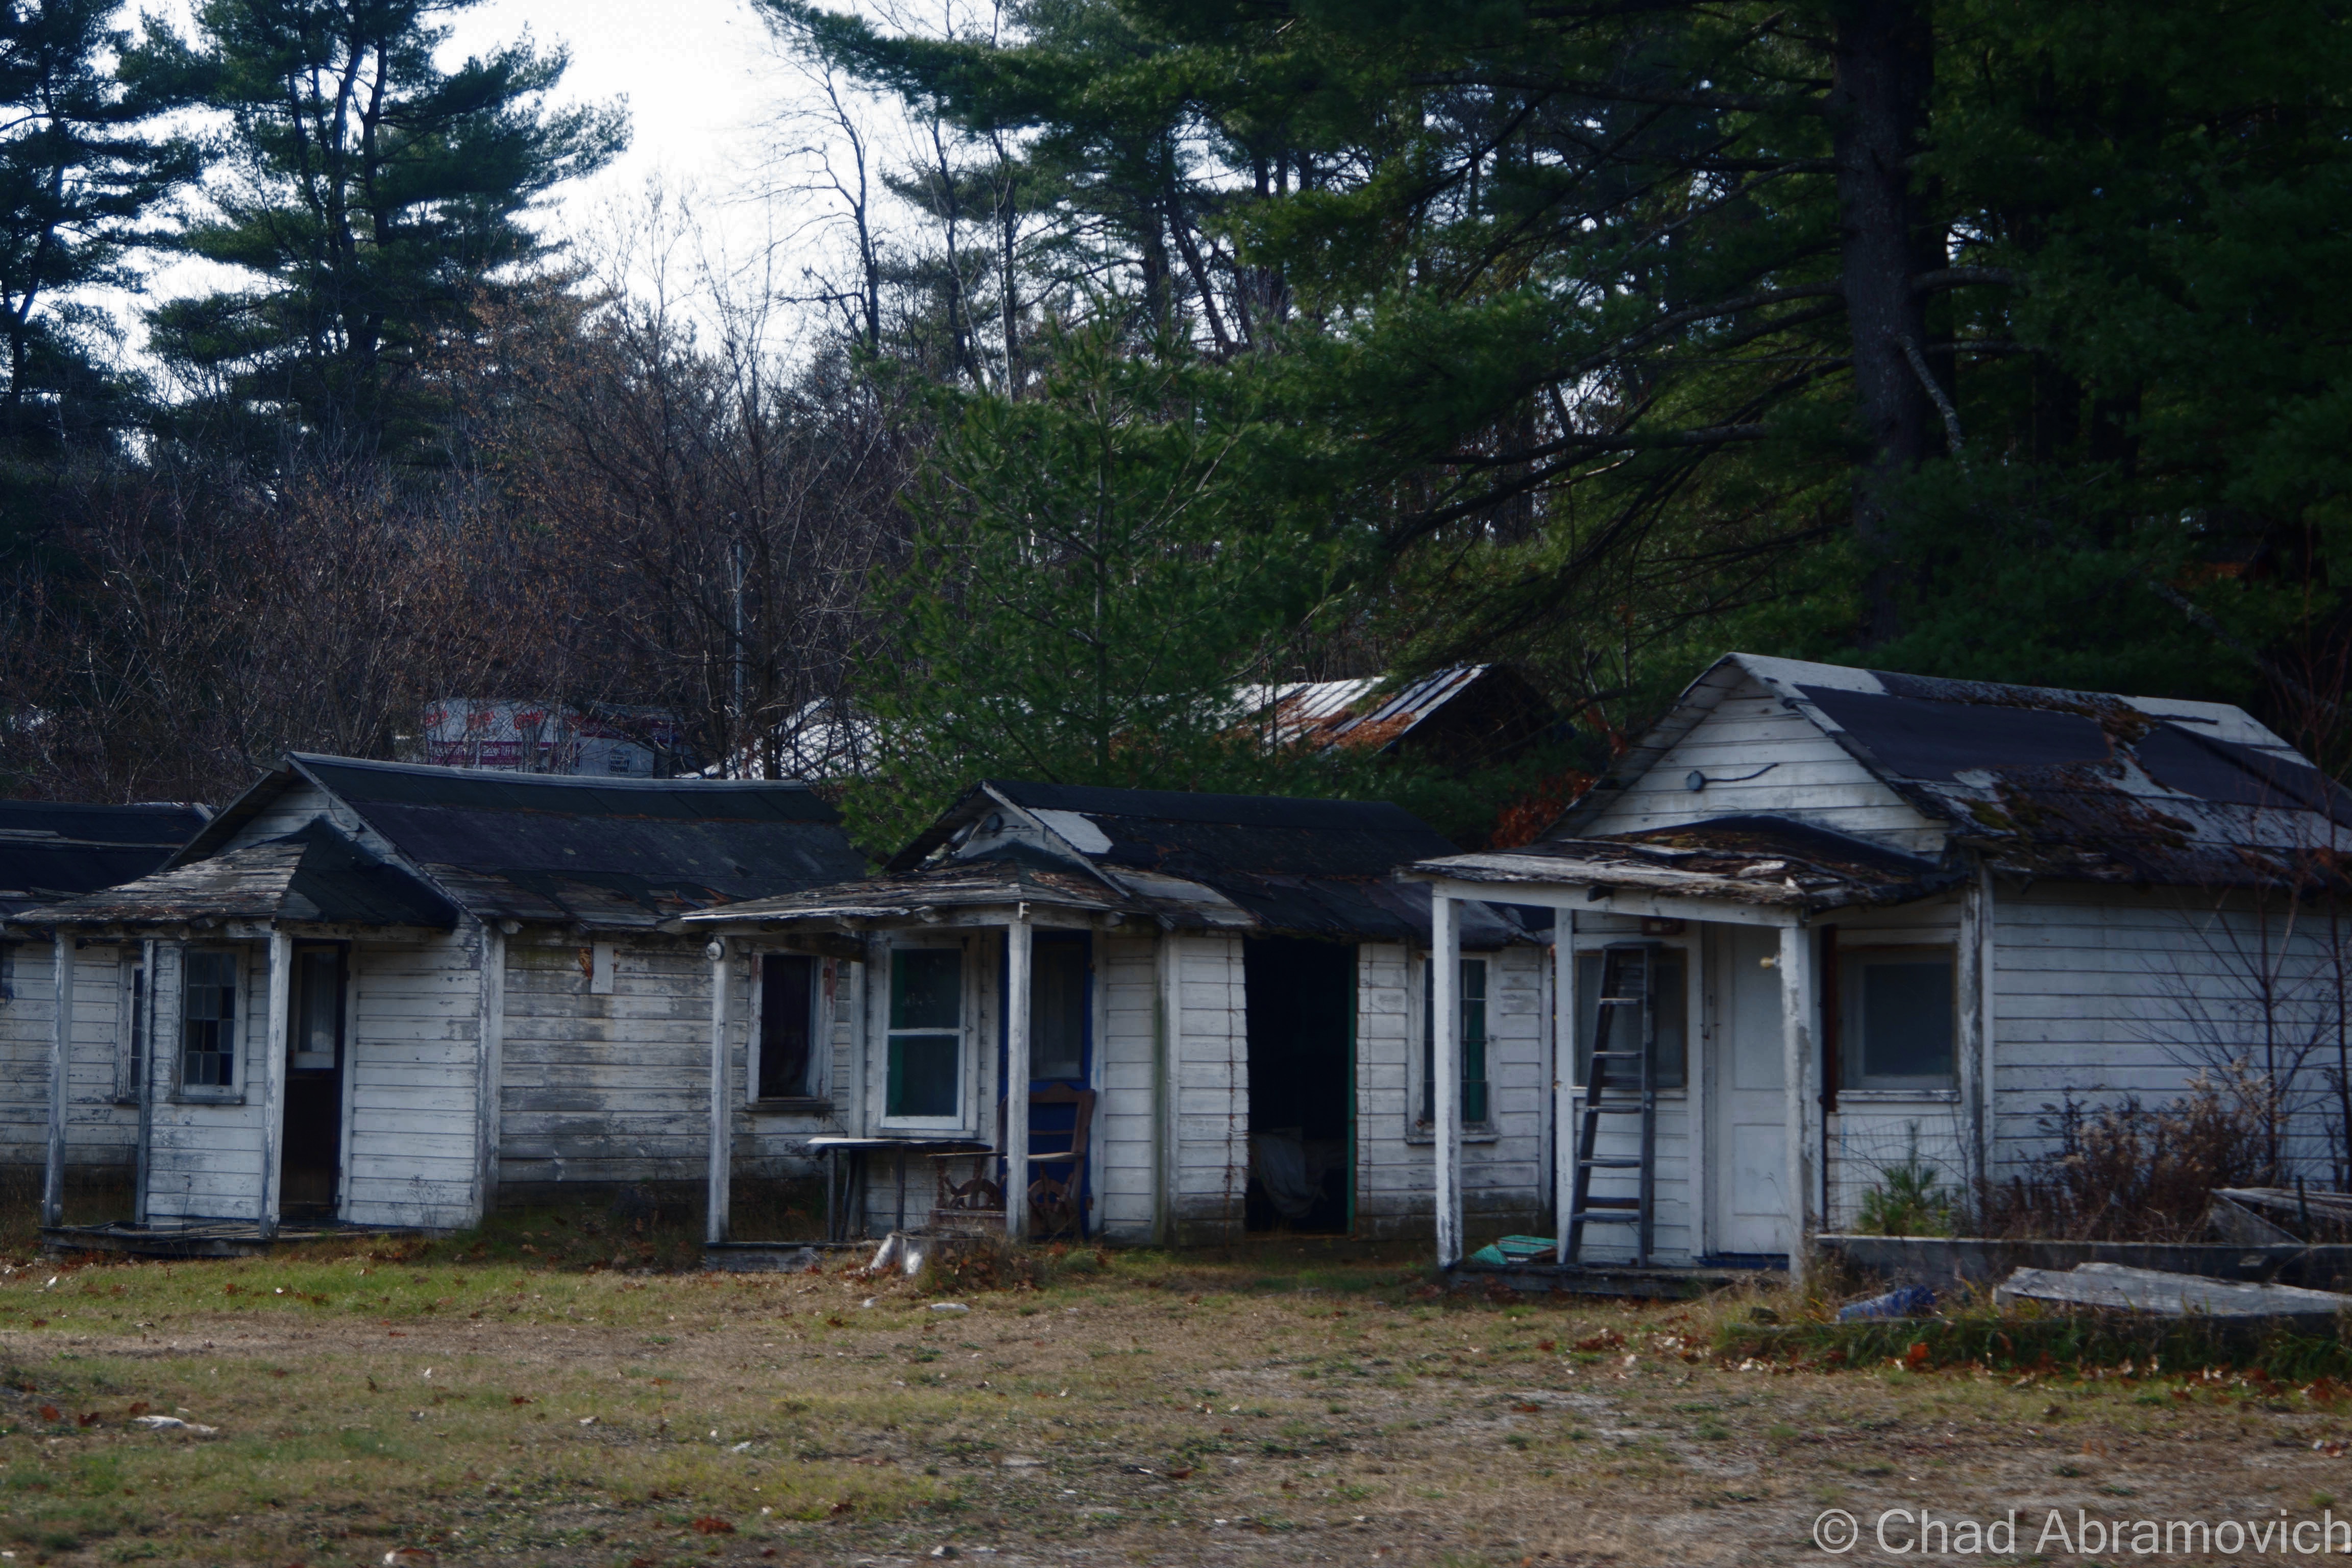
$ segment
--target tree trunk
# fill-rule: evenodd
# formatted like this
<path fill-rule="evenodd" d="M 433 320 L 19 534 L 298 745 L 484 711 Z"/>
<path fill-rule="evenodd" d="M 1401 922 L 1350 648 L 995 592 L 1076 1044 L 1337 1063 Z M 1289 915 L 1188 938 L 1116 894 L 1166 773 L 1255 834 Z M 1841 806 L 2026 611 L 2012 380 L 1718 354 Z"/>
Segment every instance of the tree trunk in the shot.
<path fill-rule="evenodd" d="M 1914 275 L 1940 264 L 1935 237 L 1927 232 L 1910 164 L 1921 143 L 1933 79 L 1933 38 L 1927 0 L 1849 0 L 1840 15 L 1835 47 L 1835 79 L 1830 97 L 1843 247 L 1843 279 L 1852 333 L 1858 422 L 1869 451 L 1855 488 L 1853 522 L 1858 540 L 1874 560 L 1865 591 L 1862 643 L 1866 647 L 1885 643 L 1899 634 L 1903 570 L 1887 527 L 1892 489 L 1934 449 L 1937 415 L 1905 348 L 1924 343 L 1925 311 L 1910 283 Z"/>

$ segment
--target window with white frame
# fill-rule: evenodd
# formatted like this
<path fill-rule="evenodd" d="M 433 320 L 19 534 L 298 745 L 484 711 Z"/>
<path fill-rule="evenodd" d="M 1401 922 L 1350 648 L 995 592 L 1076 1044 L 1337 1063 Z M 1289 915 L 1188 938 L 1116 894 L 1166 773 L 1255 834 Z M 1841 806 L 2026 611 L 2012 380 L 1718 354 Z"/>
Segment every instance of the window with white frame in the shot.
<path fill-rule="evenodd" d="M 960 947 L 901 947 L 890 952 L 885 1117 L 938 1123 L 961 1120 L 963 1071 L 963 954 Z"/>
<path fill-rule="evenodd" d="M 1922 946 L 1841 949 L 1838 954 L 1840 1087 L 1860 1089 L 1950 1089 L 1956 1086 L 1957 1002 L 1954 951 L 1949 947 Z"/>
<path fill-rule="evenodd" d="M 1687 1085 L 1687 1022 L 1686 955 L 1682 948 L 1662 946 L 1653 949 L 1650 965 L 1654 1054 L 1652 1062 L 1653 1086 L 1659 1089 L 1681 1089 Z M 1574 1080 L 1579 1086 L 1591 1082 L 1591 1056 L 1597 1036 L 1606 956 L 1598 950 L 1578 953 L 1575 978 L 1578 1012 Z M 1639 1029 L 1639 1008 L 1622 1007 L 1612 1024 L 1612 1037 L 1622 1028 L 1628 1032 L 1625 1037 L 1612 1038 L 1612 1049 L 1632 1049 L 1631 1033 Z M 1633 1077 L 1630 1063 L 1613 1063 L 1611 1082 L 1620 1087 Z"/>
<path fill-rule="evenodd" d="M 218 950 L 190 950 L 184 955 L 183 967 L 181 1087 L 195 1090 L 228 1090 L 236 1088 L 241 1053 L 238 1047 L 242 964 L 236 952 Z"/>
<path fill-rule="evenodd" d="M 1490 1118 L 1487 1070 L 1487 960 L 1481 958 L 1462 958 L 1457 995 L 1461 1046 L 1460 1115 L 1464 1126 L 1486 1127 Z M 1435 1123 L 1435 1058 L 1433 990 L 1429 984 L 1429 961 L 1424 960 L 1423 980 L 1421 1097 L 1418 1121 L 1430 1126 Z"/>
<path fill-rule="evenodd" d="M 759 1015 L 753 1077 L 754 1099 L 770 1101 L 814 1100 L 824 1094 L 819 1033 L 820 960 L 808 954 L 766 953 L 758 958 Z"/>

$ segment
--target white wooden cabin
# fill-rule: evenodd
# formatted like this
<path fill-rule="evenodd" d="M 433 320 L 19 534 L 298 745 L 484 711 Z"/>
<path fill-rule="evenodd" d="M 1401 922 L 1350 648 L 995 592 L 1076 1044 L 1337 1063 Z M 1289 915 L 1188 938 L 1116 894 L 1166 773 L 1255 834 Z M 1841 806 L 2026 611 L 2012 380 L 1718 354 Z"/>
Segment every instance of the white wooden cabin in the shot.
<path fill-rule="evenodd" d="M 2338 1033 L 2345 942 L 2319 910 L 2344 889 L 2336 858 L 2352 846 L 2352 798 L 2246 713 L 2231 706 L 1929 679 L 1738 654 L 1720 659 L 1543 840 L 1518 850 L 1434 858 L 1412 868 L 1434 891 L 1440 976 L 1455 900 L 1504 900 L 1554 908 L 1559 1016 L 1580 1021 L 1554 1105 L 1554 1210 L 1565 1261 L 1598 990 L 1610 949 L 1646 955 L 1657 1104 L 1646 1244 L 1627 1209 L 1641 1189 L 1633 1119 L 1603 1118 L 1589 1193 L 1619 1211 L 1587 1226 L 1575 1262 L 1802 1259 L 1807 1237 L 1846 1226 L 1888 1168 L 1916 1159 L 1956 1189 L 2010 1175 L 2048 1142 L 2047 1120 L 2059 1104 L 2165 1103 L 2197 1072 L 2236 1058 L 2276 1077 L 2296 1119 L 2293 1158 L 2334 1182 L 2315 1042 Z M 1455 1263 L 1481 1226 L 1460 1210 L 1454 1122 L 1439 1115 L 1440 1261 Z"/>
<path fill-rule="evenodd" d="M 1394 805 L 988 782 L 978 784 L 873 879 L 688 914 L 675 924 L 706 938 L 720 983 L 709 1037 L 722 1090 L 710 1108 L 711 1240 L 729 1240 L 727 1179 L 746 1137 L 775 997 L 806 994 L 793 969 L 830 956 L 847 971 L 827 994 L 825 1023 L 846 1022 L 837 1098 L 873 1171 L 850 1223 L 877 1230 L 927 1222 L 939 1187 L 926 1145 L 955 1140 L 993 1152 L 1005 1193 L 1026 1194 L 1045 1152 L 1068 1149 L 1076 1091 L 1091 1096 L 1091 1123 L 1071 1228 L 1114 1242 L 1190 1245 L 1274 1230 L 1370 1236 L 1427 1233 L 1433 1210 L 1427 1027 L 1428 891 L 1394 879 L 1396 868 L 1452 847 L 1435 832 Z M 1465 1203 L 1478 1222 L 1508 1230 L 1539 1223 L 1548 1200 L 1549 966 L 1515 916 L 1472 901 L 1456 924 L 1457 1005 L 1470 1046 L 1455 1089 L 1472 1100 L 1464 1160 Z M 1032 1230 L 1032 1205 L 1003 1204 L 1002 1224 Z M 914 1152 L 903 1210 L 892 1156 Z"/>
<path fill-rule="evenodd" d="M 44 934 L 52 974 L 75 974 L 74 1006 L 52 1016 L 46 1071 L 53 1173 L 77 1090 L 60 1067 L 91 1044 L 121 1065 L 135 1169 L 133 1225 L 161 1227 L 198 1220 L 250 1222 L 266 1237 L 286 1217 L 436 1229 L 471 1225 L 498 1201 L 619 1184 L 700 1180 L 706 1145 L 708 974 L 696 942 L 661 929 L 678 915 L 749 896 L 834 882 L 862 868 L 830 807 L 801 785 L 511 774 L 294 754 L 211 821 L 159 871 L 108 889 L 17 911 L 9 930 Z M 747 1152 L 752 1163 L 835 1125 L 818 1075 L 766 1105 Z M 58 1224 L 60 1186 L 51 1180 L 44 1224 Z"/>
<path fill-rule="evenodd" d="M 0 802 L 0 1167 L 41 1171 L 51 1152 L 48 1059 L 55 1041 L 59 979 L 46 932 L 13 932 L 8 923 L 26 910 L 106 888 L 152 872 L 204 826 L 210 815 L 202 805 Z M 127 1173 L 136 1142 L 136 1095 L 118 1041 L 133 1013 L 142 981 L 136 951 L 103 942 L 77 947 L 66 979 L 76 994 L 78 1024 L 70 1047 L 56 1180 L 119 1180 Z"/>

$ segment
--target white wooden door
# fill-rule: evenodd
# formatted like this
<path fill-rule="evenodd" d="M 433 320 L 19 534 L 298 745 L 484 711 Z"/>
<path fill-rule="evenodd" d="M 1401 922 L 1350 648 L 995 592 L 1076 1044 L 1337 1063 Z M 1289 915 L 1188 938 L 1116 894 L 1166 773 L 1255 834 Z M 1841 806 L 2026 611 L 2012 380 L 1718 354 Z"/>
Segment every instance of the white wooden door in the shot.
<path fill-rule="evenodd" d="M 1778 932 L 1769 927 L 1717 926 L 1717 1027 L 1712 1031 L 1707 1079 L 1708 1171 L 1711 1174 L 1709 1247 L 1716 1254 L 1779 1254 L 1786 1252 L 1786 1147 L 1782 1006 L 1779 973 L 1762 962 L 1778 952 Z"/>

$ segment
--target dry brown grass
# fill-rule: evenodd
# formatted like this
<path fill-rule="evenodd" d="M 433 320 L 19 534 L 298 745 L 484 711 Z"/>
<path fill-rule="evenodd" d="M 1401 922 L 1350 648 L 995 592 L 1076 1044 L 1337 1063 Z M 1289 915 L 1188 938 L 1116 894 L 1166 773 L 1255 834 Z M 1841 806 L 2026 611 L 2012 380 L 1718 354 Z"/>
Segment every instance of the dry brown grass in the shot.
<path fill-rule="evenodd" d="M 1779 1373 L 1719 1363 L 1701 1349 L 1725 1317 L 1794 1306 L 1769 1290 L 1692 1308 L 1435 1297 L 1412 1268 L 1289 1250 L 1218 1258 L 1072 1254 L 1048 1264 L 1042 1286 L 970 1294 L 957 1314 L 907 1284 L 837 1277 L 656 1276 L 342 1255 L 229 1263 L 13 1268 L 0 1284 L 0 1545 L 18 1562 L 371 1564 L 408 1545 L 451 1563 L 629 1564 L 926 1559 L 940 1545 L 980 1562 L 1518 1564 L 1822 1562 L 1805 1534 L 1818 1510 L 1924 1503 L 1953 1513 L 2062 1506 L 2139 1513 L 2302 1510 L 2352 1487 L 2352 1461 L 2310 1447 L 2347 1434 L 2326 1396 L 2225 1383 L 2116 1378 L 2054 1384 L 1964 1372 Z M 220 1428 L 210 1436 L 138 1430 L 141 1407 Z"/>

